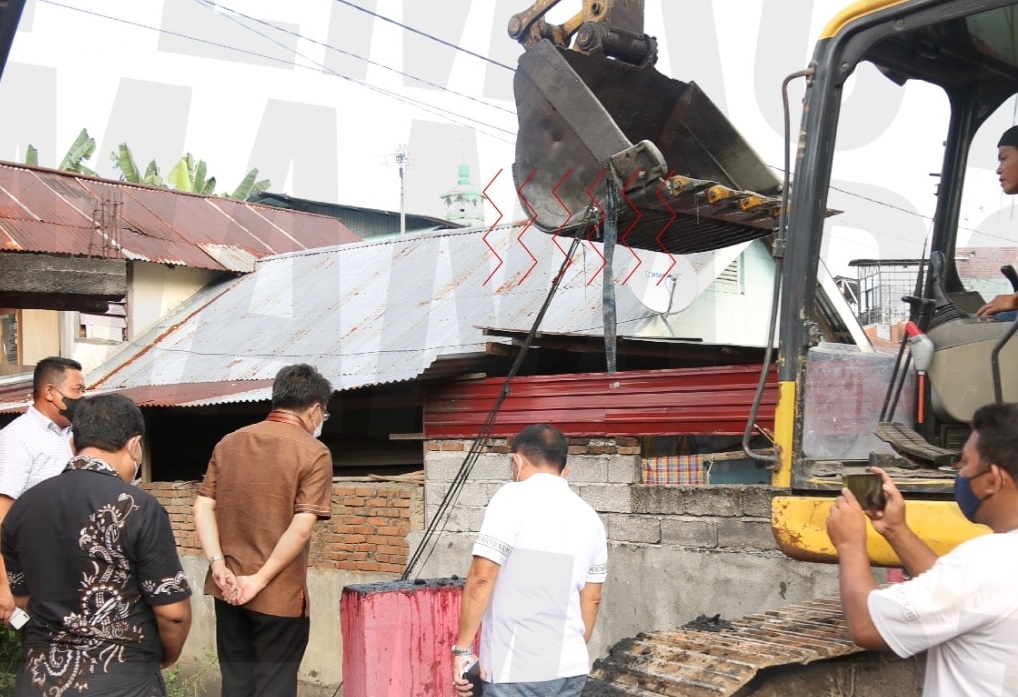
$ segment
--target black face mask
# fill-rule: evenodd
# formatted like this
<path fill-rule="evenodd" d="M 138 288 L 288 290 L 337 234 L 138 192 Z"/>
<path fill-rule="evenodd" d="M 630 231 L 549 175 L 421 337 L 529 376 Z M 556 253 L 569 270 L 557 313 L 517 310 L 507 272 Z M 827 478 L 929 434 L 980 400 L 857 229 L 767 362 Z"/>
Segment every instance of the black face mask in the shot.
<path fill-rule="evenodd" d="M 69 421 L 73 421 L 73 417 L 76 409 L 82 398 L 71 398 L 66 396 L 57 389 L 58 394 L 60 394 L 65 405 L 65 409 L 59 409 L 58 413 Z"/>

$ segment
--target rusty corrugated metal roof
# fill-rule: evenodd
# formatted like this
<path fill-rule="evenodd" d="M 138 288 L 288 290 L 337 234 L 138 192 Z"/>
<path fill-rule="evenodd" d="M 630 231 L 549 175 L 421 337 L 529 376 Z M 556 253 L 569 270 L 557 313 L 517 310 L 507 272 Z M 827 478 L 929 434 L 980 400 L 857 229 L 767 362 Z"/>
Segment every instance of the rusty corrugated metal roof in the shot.
<path fill-rule="evenodd" d="M 283 253 L 359 241 L 358 237 L 339 221 L 329 217 L 214 197 L 204 196 L 83 176 L 78 174 L 0 162 L 0 250 L 101 257 L 102 240 L 96 224 L 103 204 L 118 204 L 120 257 L 199 268 L 235 271 L 249 270 L 252 259 Z"/>
<path fill-rule="evenodd" d="M 527 331 L 538 313 L 570 242 L 521 225 L 507 225 L 490 230 L 443 231 L 271 257 L 257 262 L 255 273 L 232 281 L 220 296 L 203 295 L 155 328 L 144 349 L 121 354 L 89 376 L 90 385 L 116 389 L 183 383 L 213 383 L 225 380 L 269 380 L 284 364 L 311 362 L 340 390 L 418 379 L 443 356 L 482 354 L 489 343 L 510 343 L 510 338 L 484 336 L 483 326 Z M 544 319 L 543 330 L 596 336 L 602 334 L 602 262 L 598 246 L 583 243 Z M 653 323 L 657 315 L 643 306 L 632 292 L 620 287 L 616 294 L 619 334 L 632 336 L 665 331 Z M 629 261 L 621 249 L 615 276 L 621 275 Z M 267 400 L 271 390 L 266 386 L 260 397 Z"/>
<path fill-rule="evenodd" d="M 24 411 L 31 402 L 32 396 L 32 386 L 33 380 L 31 372 L 23 375 L 6 378 L 0 382 L 0 413 L 15 411 Z"/>
<path fill-rule="evenodd" d="M 166 385 L 153 385 L 114 390 L 107 388 L 88 390 L 87 396 L 116 391 L 128 397 L 141 407 L 192 406 L 221 403 L 225 401 L 234 402 L 262 401 L 265 388 L 271 390 L 272 380 L 227 381 L 208 383 L 182 383 Z M 32 379 L 29 375 L 25 380 L 11 386 L 0 388 L 0 413 L 24 412 L 31 403 Z"/>
<path fill-rule="evenodd" d="M 205 383 L 181 383 L 169 385 L 155 385 L 116 390 L 121 394 L 130 398 L 141 407 L 182 406 L 195 406 L 222 401 L 240 402 L 257 400 L 248 399 L 244 396 L 252 392 L 260 395 L 261 390 L 267 388 L 271 389 L 272 380 L 229 381 Z"/>

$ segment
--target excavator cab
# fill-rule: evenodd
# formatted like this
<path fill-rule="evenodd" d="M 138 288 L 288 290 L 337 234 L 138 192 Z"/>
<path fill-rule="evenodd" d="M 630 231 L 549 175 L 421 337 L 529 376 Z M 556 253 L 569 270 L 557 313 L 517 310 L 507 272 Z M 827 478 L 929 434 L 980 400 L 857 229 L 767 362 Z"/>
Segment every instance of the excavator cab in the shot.
<path fill-rule="evenodd" d="M 783 394 L 775 424 L 788 443 L 773 483 L 791 488 L 791 495 L 774 499 L 771 525 L 782 551 L 797 559 L 832 562 L 836 556 L 823 528 L 832 491 L 840 488 L 840 474 L 875 463 L 887 469 L 907 498 L 910 524 L 940 554 L 987 530 L 964 519 L 952 497 L 957 459 L 970 431 L 968 423 L 977 407 L 997 401 L 1018 400 L 1018 349 L 1014 322 L 973 316 L 983 299 L 961 280 L 960 239 L 981 237 L 987 214 L 972 215 L 965 199 L 980 196 L 990 210 L 1008 206 L 995 179 L 980 176 L 978 169 L 993 170 L 996 139 L 1013 123 L 1013 105 L 1018 89 L 1018 6 L 1011 1 L 966 5 L 918 1 L 856 3 L 831 20 L 815 47 L 804 104 L 799 148 L 789 203 L 781 317 L 778 378 Z M 884 447 L 868 447 L 861 451 L 823 451 L 815 447 L 818 413 L 831 415 L 823 427 L 830 433 L 848 429 L 846 414 L 868 374 L 852 369 L 853 356 L 839 362 L 816 360 L 821 349 L 813 345 L 808 324 L 785 319 L 810 316 L 821 242 L 822 211 L 832 193 L 832 175 L 839 136 L 852 113 L 842 104 L 847 79 L 865 69 L 872 72 L 903 111 L 914 107 L 908 99 L 923 97 L 921 115 L 908 135 L 917 145 L 904 182 L 899 172 L 885 188 L 890 192 L 924 184 L 936 194 L 933 216 L 921 224 L 910 249 L 919 272 L 902 299 L 910 335 L 882 362 L 910 379 L 891 388 L 880 384 L 884 407 L 867 395 L 873 419 L 850 424 L 855 434 L 874 432 Z M 893 566 L 899 563 L 892 551 L 872 534 L 868 551 L 873 562 Z M 878 242 L 890 249 L 902 249 L 901 230 L 887 226 Z M 926 154 L 941 155 L 932 188 Z M 905 408 L 896 414 L 886 398 L 900 395 Z M 824 385 L 819 367 L 838 378 Z M 967 204 L 971 218 L 961 217 Z M 872 228 L 882 224 L 875 215 Z"/>
<path fill-rule="evenodd" d="M 542 0 L 510 19 L 509 34 L 526 47 L 513 82 L 520 126 L 513 173 L 522 202 L 540 229 L 550 233 L 570 232 L 587 219 L 581 212 L 603 210 L 609 185 L 617 186 L 625 203 L 619 206 L 618 225 L 630 247 L 681 254 L 711 250 L 762 237 L 777 228 L 782 183 L 697 85 L 669 78 L 656 71 L 657 41 L 643 33 L 644 0 L 584 0 L 582 12 L 561 25 L 549 25 L 543 17 L 558 0 Z M 601 228 L 595 229 L 590 240 L 601 241 Z"/>

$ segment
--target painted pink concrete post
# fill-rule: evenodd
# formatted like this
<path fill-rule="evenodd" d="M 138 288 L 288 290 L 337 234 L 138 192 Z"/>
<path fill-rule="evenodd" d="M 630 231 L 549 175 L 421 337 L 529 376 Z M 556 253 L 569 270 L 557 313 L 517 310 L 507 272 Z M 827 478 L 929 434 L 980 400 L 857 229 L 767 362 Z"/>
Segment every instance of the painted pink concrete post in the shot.
<path fill-rule="evenodd" d="M 424 697 L 453 695 L 451 647 L 456 638 L 463 585 L 463 579 L 432 579 L 346 586 L 342 592 L 340 611 L 343 642 L 343 697 Z"/>

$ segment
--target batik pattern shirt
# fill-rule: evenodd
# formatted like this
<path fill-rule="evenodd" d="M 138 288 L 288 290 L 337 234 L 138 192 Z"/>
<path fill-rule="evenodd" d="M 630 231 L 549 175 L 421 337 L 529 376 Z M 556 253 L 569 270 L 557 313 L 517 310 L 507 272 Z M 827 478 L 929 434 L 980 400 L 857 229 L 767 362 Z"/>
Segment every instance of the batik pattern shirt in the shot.
<path fill-rule="evenodd" d="M 192 594 L 178 557 L 167 513 L 153 496 L 122 481 L 111 466 L 98 458 L 74 457 L 63 473 L 32 488 L 14 503 L 2 526 L 2 547 L 13 595 L 30 597 L 28 610 L 31 619 L 23 631 L 24 661 L 17 694 L 44 694 L 50 697 L 62 697 L 84 693 L 130 695 L 159 694 L 162 647 L 152 606 L 181 601 Z"/>

